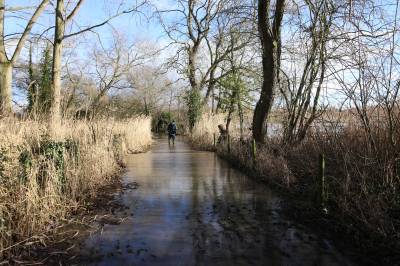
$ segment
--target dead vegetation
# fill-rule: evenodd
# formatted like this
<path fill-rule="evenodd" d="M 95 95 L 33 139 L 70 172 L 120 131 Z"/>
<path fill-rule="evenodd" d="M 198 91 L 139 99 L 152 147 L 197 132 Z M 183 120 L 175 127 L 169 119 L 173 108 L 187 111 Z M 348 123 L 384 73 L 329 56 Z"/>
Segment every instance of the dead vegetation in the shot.
<path fill-rule="evenodd" d="M 374 250 L 392 257 L 395 256 L 400 247 L 400 200 L 399 196 L 400 182 L 399 172 L 400 168 L 399 150 L 394 149 L 388 134 L 383 127 L 376 127 L 371 133 L 376 144 L 375 149 L 371 148 L 368 137 L 360 127 L 348 125 L 340 131 L 323 130 L 323 132 L 313 131 L 309 133 L 303 142 L 298 145 L 287 146 L 283 145 L 279 136 L 271 139 L 265 144 L 258 144 L 255 160 L 252 153 L 252 138 L 246 138 L 240 139 L 236 131 L 231 133 L 229 146 L 227 140 L 221 142 L 214 147 L 211 137 L 217 125 L 218 119 L 206 117 L 197 124 L 199 128 L 193 133 L 192 144 L 215 151 L 252 176 L 274 185 L 296 198 L 297 202 L 302 202 L 306 205 L 299 204 L 300 212 L 305 211 L 302 206 L 313 209 L 314 214 L 319 214 L 318 195 L 319 188 L 318 173 L 318 158 L 320 154 L 324 154 L 326 159 L 326 178 L 328 193 L 328 204 L 329 216 L 339 228 L 335 228 L 366 250 Z"/>
<path fill-rule="evenodd" d="M 69 216 L 83 206 L 88 199 L 95 197 L 99 189 L 115 181 L 116 177 L 123 163 L 124 155 L 129 152 L 140 152 L 146 149 L 151 143 L 150 118 L 144 117 L 122 121 L 104 120 L 88 122 L 84 121 L 64 121 L 51 138 L 45 124 L 37 121 L 2 120 L 0 124 L 0 241 L 1 260 L 6 260 L 16 254 L 29 250 L 31 246 L 38 243 L 44 245 L 47 239 L 64 223 Z"/>

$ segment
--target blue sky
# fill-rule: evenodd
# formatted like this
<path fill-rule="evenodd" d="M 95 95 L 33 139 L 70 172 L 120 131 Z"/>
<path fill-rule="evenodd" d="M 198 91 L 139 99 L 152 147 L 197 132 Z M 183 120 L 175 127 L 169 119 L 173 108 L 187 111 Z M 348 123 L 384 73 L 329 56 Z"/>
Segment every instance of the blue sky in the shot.
<path fill-rule="evenodd" d="M 124 15 L 114 19 L 111 23 L 112 27 L 122 33 L 129 43 L 142 40 L 147 40 L 150 42 L 157 43 L 161 46 L 167 44 L 168 40 L 164 34 L 161 26 L 156 19 L 150 19 L 152 12 L 149 7 L 140 9 L 144 14 L 133 13 Z M 75 31 L 80 27 L 85 28 L 86 26 L 93 25 L 102 21 L 117 12 L 117 7 L 123 0 L 86 0 L 74 20 L 72 27 L 67 29 L 67 34 Z M 35 10 L 31 8 L 16 13 L 6 12 L 5 32 L 8 34 L 22 31 L 26 24 L 26 20 Z M 32 31 L 39 34 L 45 29 L 54 24 L 53 6 L 49 5 L 37 24 Z M 79 57 L 84 58 L 90 53 L 91 44 L 98 42 L 97 35 L 89 33 L 82 37 L 76 38 L 80 41 L 83 40 L 90 43 L 83 45 L 76 45 L 75 50 Z M 395 0 L 377 0 L 373 3 L 377 5 L 384 5 L 386 13 L 383 17 L 394 18 Z M 33 6 L 37 6 L 40 0 L 6 0 L 6 7 L 11 8 L 19 6 L 26 7 Z M 106 25 L 96 30 L 103 44 L 107 45 L 113 37 L 111 27 Z M 151 0 L 153 5 L 161 9 L 173 9 L 176 4 L 175 0 Z M 125 3 L 121 10 L 127 9 L 129 6 L 141 0 L 124 0 Z M 168 21 L 179 19 L 171 13 L 166 19 Z M 73 7 L 77 0 L 66 0 L 64 1 L 73 3 L 69 7 L 69 11 Z M 48 35 L 52 40 L 52 31 Z M 25 19 L 17 18 L 15 16 L 26 18 Z"/>
<path fill-rule="evenodd" d="M 152 12 L 149 7 L 140 9 L 144 14 L 135 13 L 123 15 L 112 20 L 110 24 L 116 29 L 124 33 L 129 41 L 133 41 L 139 39 L 146 39 L 154 41 L 161 40 L 163 33 L 162 29 L 156 19 L 151 19 Z M 74 19 L 73 28 L 67 29 L 67 33 L 75 31 L 78 27 L 82 28 L 99 23 L 103 21 L 110 16 L 116 13 L 121 0 L 86 0 Z M 26 19 L 30 17 L 34 10 L 29 8 L 16 13 L 6 11 L 5 32 L 8 34 L 22 31 L 26 24 Z M 53 6 L 49 5 L 44 13 L 40 18 L 37 24 L 33 27 L 33 32 L 40 33 L 45 29 L 54 24 Z M 38 6 L 39 0 L 6 0 L 6 8 Z M 106 25 L 96 29 L 104 42 L 111 38 L 111 30 L 110 26 Z M 167 7 L 174 1 L 164 0 L 162 1 L 154 1 L 158 7 Z M 128 0 L 119 10 L 124 10 L 133 5 L 137 1 Z M 77 1 L 73 0 L 69 10 Z M 15 18 L 16 16 L 25 18 L 25 19 Z M 53 34 L 50 31 L 49 37 Z"/>

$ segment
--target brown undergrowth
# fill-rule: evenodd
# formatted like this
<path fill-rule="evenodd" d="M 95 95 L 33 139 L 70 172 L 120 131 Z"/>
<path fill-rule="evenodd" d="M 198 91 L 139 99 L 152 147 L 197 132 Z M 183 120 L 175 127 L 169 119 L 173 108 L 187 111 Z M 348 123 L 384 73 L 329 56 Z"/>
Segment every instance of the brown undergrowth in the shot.
<path fill-rule="evenodd" d="M 282 146 L 280 139 L 270 139 L 265 145 L 257 145 L 255 160 L 252 153 L 252 142 L 250 138 L 240 139 L 237 133 L 232 133 L 229 146 L 227 139 L 223 139 L 214 146 L 210 136 L 213 132 L 204 129 L 201 134 L 194 132 L 195 138 L 190 139 L 193 145 L 209 150 L 214 150 L 220 155 L 253 177 L 270 184 L 287 194 L 291 202 L 291 211 L 297 218 L 309 221 L 311 226 L 322 225 L 325 231 L 330 231 L 331 236 L 338 239 L 342 242 L 353 243 L 357 248 L 359 253 L 369 256 L 371 264 L 380 262 L 391 263 L 400 261 L 400 195 L 400 152 L 390 145 L 385 137 L 385 132 L 380 129 L 375 132 L 376 149 L 372 149 L 368 144 L 368 140 L 358 128 L 348 127 L 342 131 L 322 134 L 309 134 L 301 144 L 293 146 Z M 326 167 L 325 171 L 327 192 L 327 215 L 322 215 L 319 200 L 320 190 L 318 159 L 320 154 L 324 154 Z"/>
<path fill-rule="evenodd" d="M 26 120 L 24 121 L 13 119 L 0 121 L 0 263 L 6 263 L 16 255 L 29 253 L 35 246 L 40 245 L 44 246 L 53 233 L 75 219 L 71 214 L 79 213 L 80 209 L 87 207 L 87 203 L 98 196 L 100 189 L 116 182 L 123 163 L 125 153 L 144 151 L 151 143 L 150 118 L 139 117 L 135 119 L 120 121 L 103 120 L 95 121 L 64 121 L 51 135 L 44 122 Z"/>

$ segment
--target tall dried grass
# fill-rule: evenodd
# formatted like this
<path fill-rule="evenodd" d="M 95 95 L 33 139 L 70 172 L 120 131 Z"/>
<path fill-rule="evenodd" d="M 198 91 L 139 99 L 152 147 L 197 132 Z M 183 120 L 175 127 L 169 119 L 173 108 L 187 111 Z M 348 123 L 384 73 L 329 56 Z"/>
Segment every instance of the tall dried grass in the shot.
<path fill-rule="evenodd" d="M 123 121 L 114 121 L 106 120 L 90 122 L 82 121 L 64 121 L 50 138 L 46 124 L 35 121 L 22 121 L 13 119 L 0 121 L 0 259 L 16 253 L 22 245 L 26 245 L 37 235 L 51 231 L 57 224 L 86 199 L 95 195 L 97 190 L 111 181 L 120 169 L 124 156 L 128 152 L 141 152 L 152 143 L 150 118 L 144 117 Z"/>
<path fill-rule="evenodd" d="M 218 125 L 223 125 L 225 129 L 226 121 L 226 114 L 222 113 L 218 114 L 212 114 L 206 113 L 208 114 L 203 114 L 199 120 L 195 125 L 190 136 L 190 141 L 196 146 L 203 149 L 212 149 L 214 144 L 214 135 L 217 140 L 219 135 Z M 232 137 L 240 137 L 240 129 L 234 125 L 239 123 L 233 118 L 230 128 L 229 132 Z"/>

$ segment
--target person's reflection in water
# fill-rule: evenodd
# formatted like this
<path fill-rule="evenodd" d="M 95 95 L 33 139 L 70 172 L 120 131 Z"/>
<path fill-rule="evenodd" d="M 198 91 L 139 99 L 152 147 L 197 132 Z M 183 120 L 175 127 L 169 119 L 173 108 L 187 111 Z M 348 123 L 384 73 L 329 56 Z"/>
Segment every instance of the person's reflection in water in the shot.
<path fill-rule="evenodd" d="M 169 152 L 175 152 L 176 150 L 176 146 L 174 144 L 170 145 L 172 144 L 169 144 Z"/>

